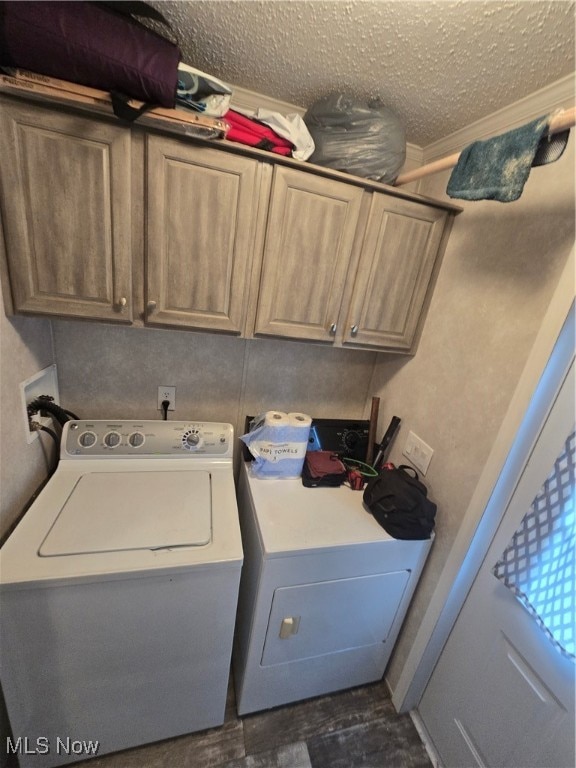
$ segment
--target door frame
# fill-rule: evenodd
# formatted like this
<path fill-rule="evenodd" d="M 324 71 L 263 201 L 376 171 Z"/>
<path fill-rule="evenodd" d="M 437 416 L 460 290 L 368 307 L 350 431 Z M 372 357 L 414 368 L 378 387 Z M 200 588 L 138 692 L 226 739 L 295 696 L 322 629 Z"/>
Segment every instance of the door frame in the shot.
<path fill-rule="evenodd" d="M 464 517 L 457 536 L 392 695 L 392 701 L 398 712 L 410 711 L 418 706 L 430 677 L 502 518 L 520 475 L 571 361 L 574 357 L 576 276 L 575 250 L 573 246 L 505 416 Z"/>

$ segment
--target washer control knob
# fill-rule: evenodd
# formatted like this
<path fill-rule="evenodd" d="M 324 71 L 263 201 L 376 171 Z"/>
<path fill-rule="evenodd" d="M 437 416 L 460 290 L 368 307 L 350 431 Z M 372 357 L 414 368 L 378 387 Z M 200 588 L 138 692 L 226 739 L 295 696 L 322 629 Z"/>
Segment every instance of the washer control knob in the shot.
<path fill-rule="evenodd" d="M 134 432 L 129 436 L 128 441 L 131 447 L 139 447 L 143 445 L 145 439 L 143 434 L 139 432 Z"/>
<path fill-rule="evenodd" d="M 104 442 L 107 447 L 113 448 L 119 445 L 121 441 L 121 437 L 119 433 L 113 431 L 106 434 L 104 438 Z"/>
<path fill-rule="evenodd" d="M 86 431 L 81 434 L 78 438 L 78 442 L 80 446 L 87 448 L 92 447 L 96 442 L 96 434 L 90 431 Z"/>
<path fill-rule="evenodd" d="M 192 451 L 201 448 L 203 444 L 202 435 L 199 431 L 197 427 L 193 427 L 188 430 L 184 432 L 181 439 L 182 447 L 187 450 Z"/>

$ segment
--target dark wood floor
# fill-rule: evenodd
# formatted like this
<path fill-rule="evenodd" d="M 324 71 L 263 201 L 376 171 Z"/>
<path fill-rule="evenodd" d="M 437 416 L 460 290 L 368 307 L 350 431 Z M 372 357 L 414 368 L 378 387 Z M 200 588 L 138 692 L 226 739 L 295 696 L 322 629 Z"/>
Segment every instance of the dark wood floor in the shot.
<path fill-rule="evenodd" d="M 409 715 L 397 715 L 384 683 L 377 683 L 239 718 L 236 714 L 233 689 L 231 685 L 225 723 L 221 727 L 137 748 L 75 764 L 76 768 L 188 768 L 431 768 L 431 763 Z"/>

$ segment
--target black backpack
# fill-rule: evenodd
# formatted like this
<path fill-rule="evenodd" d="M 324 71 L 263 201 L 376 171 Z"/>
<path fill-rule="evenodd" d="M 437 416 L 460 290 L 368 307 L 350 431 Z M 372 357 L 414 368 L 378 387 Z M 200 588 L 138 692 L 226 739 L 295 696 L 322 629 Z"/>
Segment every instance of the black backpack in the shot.
<path fill-rule="evenodd" d="M 427 498 L 427 487 L 420 481 L 416 470 L 406 465 L 402 465 L 396 468 L 383 470 L 379 475 L 368 482 L 363 495 L 364 504 L 383 528 L 396 539 L 410 539 L 414 540 L 429 539 L 433 530 L 437 506 Z M 413 472 L 414 476 L 408 472 Z"/>

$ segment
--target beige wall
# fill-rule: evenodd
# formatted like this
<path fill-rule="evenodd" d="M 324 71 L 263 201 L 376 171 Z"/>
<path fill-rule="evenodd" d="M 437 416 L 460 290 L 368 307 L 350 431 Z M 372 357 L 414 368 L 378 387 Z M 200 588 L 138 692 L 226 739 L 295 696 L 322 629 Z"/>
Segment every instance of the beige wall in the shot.
<path fill-rule="evenodd" d="M 4 536 L 19 515 L 27 501 L 46 477 L 53 455 L 53 445 L 49 436 L 43 434 L 31 444 L 27 444 L 24 418 L 20 397 L 19 383 L 54 362 L 50 324 L 47 320 L 21 317 L 11 318 L 6 317 L 0 291 L 0 450 L 0 538 Z"/>
<path fill-rule="evenodd" d="M 160 418 L 156 408 L 157 386 L 164 384 L 177 386 L 177 410 L 170 418 L 216 420 L 234 423 L 237 434 L 242 432 L 245 416 L 268 409 L 299 410 L 321 417 L 363 418 L 376 353 L 321 348 L 314 345 L 272 340 L 245 340 L 223 336 L 180 331 L 124 328 L 100 324 L 58 320 L 49 321 L 37 318 L 7 318 L 0 306 L 2 408 L 1 413 L 1 534 L 6 532 L 35 491 L 46 478 L 52 454 L 50 438 L 45 436 L 31 445 L 27 445 L 20 402 L 19 382 L 53 362 L 57 362 L 61 404 L 84 418 Z"/>
<path fill-rule="evenodd" d="M 403 419 L 390 459 L 402 464 L 401 450 L 411 429 L 435 450 L 425 481 L 438 507 L 436 540 L 386 677 L 393 690 L 452 545 L 536 335 L 574 241 L 574 140 L 559 162 L 532 170 L 521 199 L 513 203 L 462 202 L 465 211 L 456 218 L 417 355 L 408 361 L 381 354 L 376 365 L 372 388 L 381 398 L 379 435 L 394 413 Z M 430 177 L 423 184 L 422 193 L 443 199 L 449 172 Z"/>
<path fill-rule="evenodd" d="M 240 434 L 246 416 L 270 409 L 303 411 L 317 417 L 339 417 L 362 418 L 377 353 L 330 349 L 309 344 L 275 340 L 247 340 L 211 334 L 200 334 L 181 331 L 126 328 L 69 321 L 53 321 L 54 341 L 58 364 L 61 400 L 65 407 L 86 418 L 159 418 L 157 407 L 157 385 L 176 385 L 176 410 L 170 417 L 176 419 L 220 420 L 232 423 Z"/>

